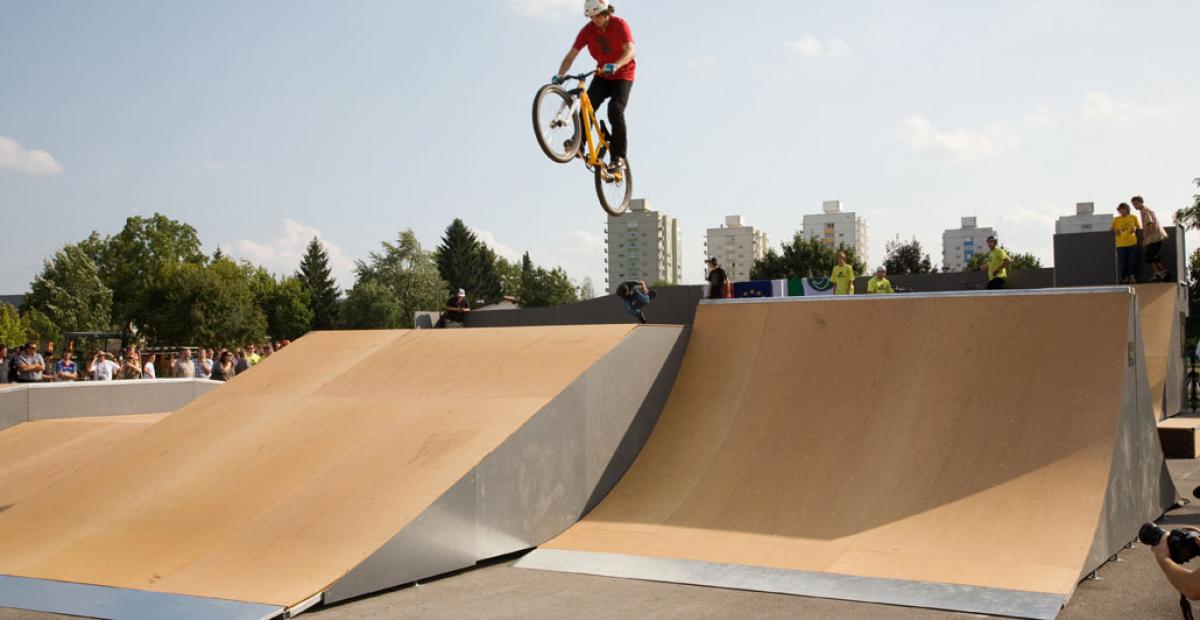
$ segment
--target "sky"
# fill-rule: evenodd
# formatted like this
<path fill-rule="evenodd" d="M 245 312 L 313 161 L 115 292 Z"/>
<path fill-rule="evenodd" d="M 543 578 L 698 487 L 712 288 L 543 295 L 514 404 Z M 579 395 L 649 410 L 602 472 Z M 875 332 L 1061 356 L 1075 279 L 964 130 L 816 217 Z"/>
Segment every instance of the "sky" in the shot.
<path fill-rule="evenodd" d="M 7 246 L 0 264 L 0 294 L 25 292 L 52 252 L 95 231 L 114 235 L 128 217 L 158 212 L 195 226 L 208 253 L 218 248 L 286 275 L 295 271 L 308 239 L 321 238 L 342 288 L 353 285 L 353 264 L 411 227 L 428 250 L 435 247 L 449 221 L 458 216 L 501 255 L 514 260 L 528 250 L 534 261 L 604 287 L 604 216 L 583 166 L 554 164 L 541 153 L 532 134 L 532 95 L 549 80 L 583 24 L 582 0 L 466 0 L 422 2 L 214 1 L 204 2 L 0 0 L 0 232 Z M 916 238 L 938 264 L 942 232 L 969 215 L 996 229 L 1009 250 L 1032 252 L 1051 265 L 1053 221 L 1087 200 L 1104 212 L 1137 193 L 1163 216 L 1190 204 L 1200 172 L 1200 82 L 1196 77 L 1200 4 L 1191 0 L 1130 2 L 1099 0 L 753 2 L 619 0 L 616 14 L 629 21 L 637 44 L 637 76 L 627 112 L 635 194 L 681 222 L 685 283 L 702 281 L 704 232 L 734 213 L 767 232 L 774 246 L 792 237 L 805 213 L 820 212 L 822 200 L 836 199 L 868 220 L 870 262 L 879 263 L 887 240 Z M 574 66 L 591 68 L 585 52 Z"/>

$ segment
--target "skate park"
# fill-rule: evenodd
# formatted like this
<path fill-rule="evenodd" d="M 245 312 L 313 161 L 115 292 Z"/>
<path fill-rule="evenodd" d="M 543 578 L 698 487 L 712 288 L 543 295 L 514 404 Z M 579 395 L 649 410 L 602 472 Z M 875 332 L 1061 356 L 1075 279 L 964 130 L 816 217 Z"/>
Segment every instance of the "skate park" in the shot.
<path fill-rule="evenodd" d="M 1165 459 L 1156 425 L 1182 412 L 1181 316 L 1187 297 L 1176 283 L 1132 287 L 1062 282 L 1031 274 L 1031 288 L 1007 291 L 935 290 L 894 295 L 701 301 L 699 286 L 668 289 L 657 302 L 662 324 L 644 326 L 588 320 L 592 315 L 621 319 L 619 302 L 610 296 L 567 307 L 486 314 L 509 326 L 446 330 L 315 332 L 250 374 L 224 386 L 178 379 L 155 385 L 157 396 L 103 399 L 117 406 L 88 418 L 57 418 L 68 400 L 94 400 L 93 386 L 19 387 L 0 393 L 0 618 L 53 614 L 124 618 L 181 617 L 559 617 L 566 608 L 581 616 L 710 617 L 1133 617 L 1122 606 L 1150 599 L 1145 618 L 1179 611 L 1146 549 L 1129 547 L 1143 521 L 1157 520 L 1194 486 L 1200 467 Z M 318 375 L 313 356 L 333 349 L 349 361 L 334 375 Z M 465 365 L 459 373 L 440 372 L 433 350 Z"/>

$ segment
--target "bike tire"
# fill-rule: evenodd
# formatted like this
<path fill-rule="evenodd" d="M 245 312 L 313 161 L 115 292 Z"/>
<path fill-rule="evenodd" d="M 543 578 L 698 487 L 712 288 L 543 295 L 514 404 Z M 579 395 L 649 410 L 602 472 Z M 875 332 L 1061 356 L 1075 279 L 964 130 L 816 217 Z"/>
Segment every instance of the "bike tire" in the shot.
<path fill-rule="evenodd" d="M 628 209 L 633 190 L 632 178 L 628 161 L 626 158 L 622 172 L 622 180 L 619 185 L 612 180 L 603 164 L 594 167 L 594 175 L 596 191 L 601 206 L 606 213 L 613 216 L 619 216 L 625 213 Z"/>
<path fill-rule="evenodd" d="M 575 113 L 571 115 L 571 129 L 567 132 L 561 131 L 565 126 L 553 127 L 552 123 L 560 123 L 564 119 L 542 118 L 557 108 L 561 111 L 561 107 L 555 105 L 555 101 L 569 108 L 573 102 L 571 95 L 557 85 L 549 84 L 538 90 L 533 103 L 532 118 L 536 140 L 543 151 L 552 161 L 559 163 L 568 163 L 575 157 L 581 146 L 582 129 L 579 114 Z M 554 142 L 563 142 L 559 147 Z"/>

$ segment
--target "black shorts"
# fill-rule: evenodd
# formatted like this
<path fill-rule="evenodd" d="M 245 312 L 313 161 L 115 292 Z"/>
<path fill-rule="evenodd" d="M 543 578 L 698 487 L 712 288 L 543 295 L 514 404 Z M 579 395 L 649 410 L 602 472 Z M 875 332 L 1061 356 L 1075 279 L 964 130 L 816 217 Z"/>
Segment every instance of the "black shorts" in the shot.
<path fill-rule="evenodd" d="M 1160 260 L 1161 250 L 1163 242 L 1159 240 L 1159 242 L 1150 243 L 1145 245 L 1144 260 L 1147 262 L 1156 262 Z"/>

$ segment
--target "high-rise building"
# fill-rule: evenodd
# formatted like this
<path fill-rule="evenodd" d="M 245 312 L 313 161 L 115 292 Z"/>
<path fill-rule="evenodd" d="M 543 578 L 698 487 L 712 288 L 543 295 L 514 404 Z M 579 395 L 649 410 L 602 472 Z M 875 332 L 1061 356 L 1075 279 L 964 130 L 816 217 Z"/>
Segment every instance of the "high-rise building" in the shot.
<path fill-rule="evenodd" d="M 802 229 L 806 238 L 819 239 L 825 246 L 835 250 L 842 245 L 853 249 L 862 262 L 869 264 L 867 224 L 864 218 L 858 216 L 853 212 L 841 212 L 840 200 L 831 200 L 822 202 L 822 214 L 807 214 L 803 216 Z"/>
<path fill-rule="evenodd" d="M 627 212 L 620 216 L 608 216 L 606 232 L 607 244 L 606 287 L 611 294 L 623 282 L 631 280 L 644 280 L 648 286 L 661 280 L 674 285 L 680 283 L 682 270 L 681 239 L 678 220 L 650 209 L 650 203 L 644 199 L 633 199 Z"/>
<path fill-rule="evenodd" d="M 962 217 L 960 228 L 946 230 L 943 234 L 943 252 L 942 263 L 945 270 L 952 271 L 964 271 L 976 253 L 987 253 L 986 237 L 996 235 L 995 230 L 989 227 L 981 228 L 977 226 L 976 217 Z"/>
<path fill-rule="evenodd" d="M 748 281 L 753 264 L 765 254 L 768 247 L 768 241 L 766 233 L 744 223 L 741 215 L 725 216 L 725 224 L 719 227 L 707 229 L 706 244 L 706 256 L 716 257 L 730 278 L 735 281 Z"/>
<path fill-rule="evenodd" d="M 1112 214 L 1094 214 L 1094 202 L 1081 202 L 1076 204 L 1076 215 L 1058 217 L 1056 224 L 1056 234 L 1061 234 L 1102 231 L 1110 230 L 1113 217 Z"/>

